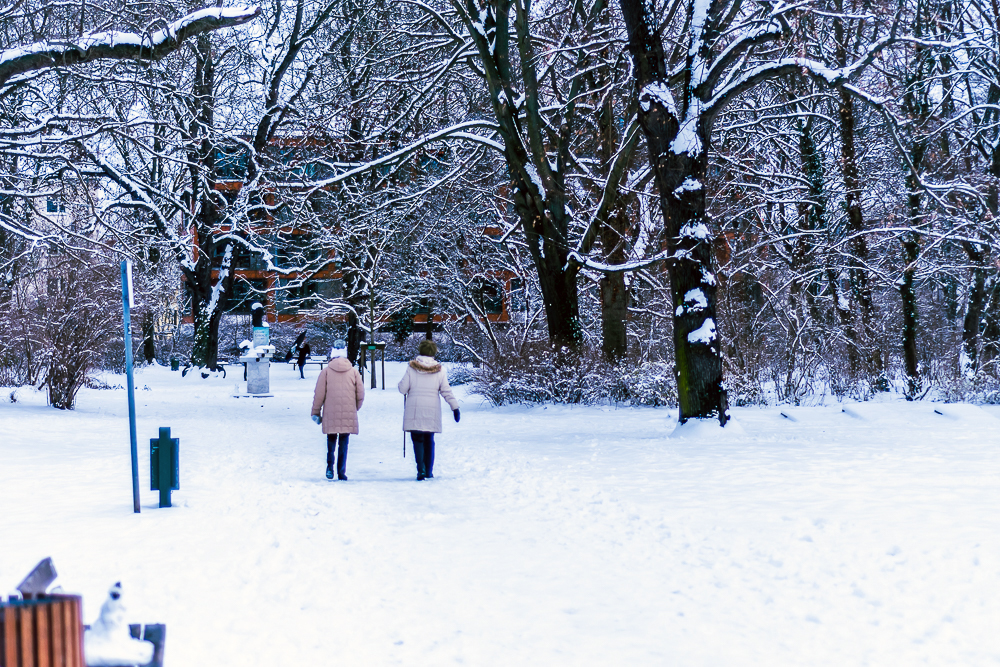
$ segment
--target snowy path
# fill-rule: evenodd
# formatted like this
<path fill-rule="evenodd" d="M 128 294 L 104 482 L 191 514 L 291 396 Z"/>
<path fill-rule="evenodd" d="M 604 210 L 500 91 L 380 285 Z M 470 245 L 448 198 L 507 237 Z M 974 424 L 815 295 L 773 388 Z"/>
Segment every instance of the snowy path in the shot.
<path fill-rule="evenodd" d="M 314 377 L 300 382 L 288 367 L 273 368 L 275 399 L 232 399 L 233 381 L 182 378 L 161 368 L 137 375 L 140 449 L 143 514 L 131 514 L 124 391 L 84 391 L 77 412 L 56 413 L 22 390 L 20 403 L 0 405 L 0 591 L 10 590 L 39 558 L 53 555 L 64 588 L 85 594 L 85 618 L 93 619 L 109 584 L 122 579 L 131 620 L 168 623 L 167 658 L 171 667 L 210 665 L 610 665 L 983 665 L 1000 663 L 1000 465 L 1000 422 L 972 406 L 894 403 L 788 410 L 735 410 L 747 434 L 722 443 L 672 439 L 674 410 L 573 408 L 489 408 L 466 396 L 461 424 L 448 423 L 438 441 L 437 478 L 418 484 L 399 429 L 402 400 L 393 387 L 403 367 L 389 364 L 390 391 L 372 390 L 361 413 L 361 436 L 352 437 L 347 483 L 325 481 L 324 442 L 307 415 Z M 160 510 L 148 485 L 148 439 L 168 425 L 181 440 L 181 486 L 171 510 Z"/>

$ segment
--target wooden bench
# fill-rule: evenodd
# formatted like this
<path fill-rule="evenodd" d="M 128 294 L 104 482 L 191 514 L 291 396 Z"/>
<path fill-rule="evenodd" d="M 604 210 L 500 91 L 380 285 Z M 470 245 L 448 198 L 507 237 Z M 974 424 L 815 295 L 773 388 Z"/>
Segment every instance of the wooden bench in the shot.
<path fill-rule="evenodd" d="M 25 600 L 11 599 L 6 602 L 0 601 L 0 667 L 85 667 L 83 653 L 83 627 L 81 617 L 82 600 L 79 596 L 63 595 L 45 595 L 35 599 Z"/>
<path fill-rule="evenodd" d="M 314 364 L 320 367 L 320 369 L 325 368 L 329 362 L 329 359 L 323 358 L 318 358 L 312 357 L 306 360 L 305 365 L 307 366 L 311 364 Z M 294 368 L 297 368 L 298 366 L 297 360 L 293 358 L 287 362 L 290 365 Z"/>

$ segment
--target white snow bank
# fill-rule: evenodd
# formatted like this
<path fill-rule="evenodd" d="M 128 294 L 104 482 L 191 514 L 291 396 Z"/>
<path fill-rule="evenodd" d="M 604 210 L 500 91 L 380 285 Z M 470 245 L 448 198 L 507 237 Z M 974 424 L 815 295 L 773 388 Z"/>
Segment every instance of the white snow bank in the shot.
<path fill-rule="evenodd" d="M 746 432 L 739 422 L 731 418 L 727 422 L 723 428 L 716 417 L 709 419 L 688 419 L 685 423 L 677 425 L 668 437 L 674 439 L 697 440 L 706 444 L 728 442 L 747 436 Z"/>
<path fill-rule="evenodd" d="M 126 581 L 130 621 L 168 624 L 167 660 L 170 667 L 310 665 L 471 665 L 728 665 L 774 667 L 869 665 L 983 665 L 1000 663 L 1000 483 L 1000 429 L 933 413 L 954 404 L 886 402 L 871 405 L 868 421 L 849 418 L 839 406 L 730 409 L 743 434 L 709 425 L 705 430 L 727 436 L 714 441 L 670 436 L 676 425 L 676 409 L 547 406 L 491 408 L 460 386 L 461 424 L 447 420 L 437 442 L 435 480 L 416 483 L 411 450 L 402 458 L 402 398 L 395 389 L 405 365 L 386 363 L 387 390 L 368 388 L 346 466 L 350 482 L 327 482 L 325 438 L 309 416 L 317 368 L 271 367 L 272 399 L 230 398 L 234 379 L 186 377 L 159 367 L 138 369 L 136 377 L 142 514 L 132 514 L 126 391 L 81 390 L 76 411 L 47 409 L 44 393 L 20 390 L 17 403 L 0 402 L 0 591 L 7 592 L 45 555 L 56 559 L 63 588 L 84 595 L 84 618 L 93 620 L 112 580 Z M 148 441 L 164 425 L 181 441 L 180 487 L 171 509 L 159 509 L 148 484 Z M 109 386 L 125 385 L 121 376 L 106 376 Z"/>

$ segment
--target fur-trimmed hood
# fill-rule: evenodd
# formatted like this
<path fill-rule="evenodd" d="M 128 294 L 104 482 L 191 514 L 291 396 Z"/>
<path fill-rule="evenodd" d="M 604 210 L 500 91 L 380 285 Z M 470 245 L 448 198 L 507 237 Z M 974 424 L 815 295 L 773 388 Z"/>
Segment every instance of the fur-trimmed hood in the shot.
<path fill-rule="evenodd" d="M 413 360 L 409 362 L 409 366 L 415 370 L 422 373 L 436 373 L 440 371 L 442 367 L 434 358 L 420 355 Z"/>
<path fill-rule="evenodd" d="M 344 357 L 333 357 L 328 363 L 327 368 L 332 371 L 344 373 L 349 371 L 354 368 L 350 361 Z"/>

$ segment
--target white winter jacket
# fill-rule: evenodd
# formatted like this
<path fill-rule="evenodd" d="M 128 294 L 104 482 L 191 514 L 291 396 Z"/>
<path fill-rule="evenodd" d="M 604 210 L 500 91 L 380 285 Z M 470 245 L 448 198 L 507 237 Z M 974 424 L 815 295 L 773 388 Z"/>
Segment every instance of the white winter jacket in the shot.
<path fill-rule="evenodd" d="M 398 384 L 398 389 L 405 397 L 405 405 L 403 431 L 417 431 L 438 433 L 442 431 L 441 409 L 439 396 L 443 397 L 453 411 L 458 409 L 459 405 L 449 385 L 446 372 L 433 357 L 418 356 L 408 364 L 405 374 Z"/>

